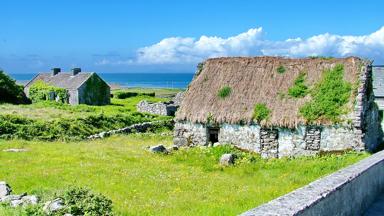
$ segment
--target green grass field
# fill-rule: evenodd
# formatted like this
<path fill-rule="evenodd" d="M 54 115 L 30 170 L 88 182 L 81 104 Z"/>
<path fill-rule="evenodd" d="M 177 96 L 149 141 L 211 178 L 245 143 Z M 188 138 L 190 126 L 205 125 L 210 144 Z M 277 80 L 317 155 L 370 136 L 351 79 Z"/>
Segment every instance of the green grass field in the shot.
<path fill-rule="evenodd" d="M 11 184 L 15 194 L 25 192 L 41 196 L 44 200 L 50 198 L 56 192 L 62 190 L 71 185 L 85 186 L 103 194 L 112 199 L 114 204 L 114 210 L 117 215 L 235 215 L 266 202 L 368 156 L 366 153 L 347 153 L 340 155 L 331 155 L 319 157 L 303 157 L 294 159 L 264 160 L 253 154 L 248 154 L 233 167 L 222 167 L 218 165 L 218 159 L 222 153 L 227 152 L 232 149 L 226 147 L 206 148 L 207 149 L 196 148 L 181 150 L 168 155 L 151 154 L 144 147 L 161 143 L 171 145 L 173 137 L 156 134 L 133 134 L 116 136 L 101 140 L 74 142 L 52 142 L 13 140 L 0 140 L 0 180 L 4 180 Z M 0 207 L 0 215 L 23 215 L 22 211 L 4 207 Z M 27 148 L 28 152 L 3 152 L 9 148 Z"/>

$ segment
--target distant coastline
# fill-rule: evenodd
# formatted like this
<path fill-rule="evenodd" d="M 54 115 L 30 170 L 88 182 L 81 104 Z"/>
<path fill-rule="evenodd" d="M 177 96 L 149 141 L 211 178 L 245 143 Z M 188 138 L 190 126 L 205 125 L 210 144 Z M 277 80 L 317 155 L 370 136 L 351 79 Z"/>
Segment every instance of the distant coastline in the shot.
<path fill-rule="evenodd" d="M 118 86 L 122 88 L 132 87 L 151 88 L 178 88 L 185 89 L 191 81 L 194 75 L 193 73 L 98 73 L 106 82 L 116 88 Z M 25 73 L 21 73 L 19 74 L 8 74 L 19 83 L 23 85 L 33 78 L 37 74 Z"/>

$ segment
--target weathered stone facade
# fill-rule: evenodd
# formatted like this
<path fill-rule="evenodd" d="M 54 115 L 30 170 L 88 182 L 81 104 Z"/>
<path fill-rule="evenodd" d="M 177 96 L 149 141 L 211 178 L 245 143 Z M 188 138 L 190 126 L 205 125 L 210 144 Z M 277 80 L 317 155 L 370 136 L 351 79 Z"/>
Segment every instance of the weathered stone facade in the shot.
<path fill-rule="evenodd" d="M 137 104 L 137 109 L 139 112 L 143 112 L 160 115 L 170 116 L 174 116 L 176 111 L 177 111 L 178 106 L 173 103 L 174 102 L 168 102 L 170 103 L 164 102 L 152 103 L 145 100 L 143 100 Z"/>
<path fill-rule="evenodd" d="M 248 150 L 260 153 L 263 158 L 294 156 L 301 155 L 313 155 L 319 152 L 325 152 L 340 151 L 349 149 L 360 150 L 359 146 L 355 146 L 350 144 L 356 139 L 353 128 L 340 126 L 300 126 L 295 129 L 279 128 L 272 129 L 268 128 L 262 128 L 258 125 L 236 125 L 224 124 L 220 127 L 218 143 L 223 144 L 233 144 L 241 149 Z M 187 122 L 178 122 L 175 124 L 174 137 L 174 144 L 180 146 L 210 145 L 209 138 L 207 134 L 208 127 L 202 124 L 195 124 Z"/>

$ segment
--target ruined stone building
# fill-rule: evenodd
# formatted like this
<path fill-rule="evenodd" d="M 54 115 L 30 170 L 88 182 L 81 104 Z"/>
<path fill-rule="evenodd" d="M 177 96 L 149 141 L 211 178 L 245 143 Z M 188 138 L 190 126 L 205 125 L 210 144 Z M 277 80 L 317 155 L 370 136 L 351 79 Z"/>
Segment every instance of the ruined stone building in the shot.
<path fill-rule="evenodd" d="M 183 100 L 175 118 L 174 143 L 180 146 L 208 145 L 214 143 L 231 144 L 243 149 L 258 152 L 264 157 L 278 157 L 302 155 L 311 155 L 321 152 L 329 152 L 353 149 L 358 150 L 372 150 L 376 148 L 381 139 L 382 134 L 377 106 L 375 105 L 372 84 L 372 69 L 371 62 L 356 57 L 342 58 L 312 58 L 294 59 L 278 57 L 230 57 L 226 58 L 215 58 L 206 60 L 197 72 L 186 92 Z M 327 86 L 337 85 L 333 81 L 342 83 L 344 91 L 342 95 L 335 95 Z M 332 81 L 329 77 L 331 73 L 335 74 L 336 67 L 339 78 Z M 310 119 L 306 113 L 308 108 L 316 118 Z M 334 109 L 336 113 L 327 113 Z M 296 91 L 304 88 L 305 91 Z M 316 103 L 322 105 L 317 107 Z"/>
<path fill-rule="evenodd" d="M 69 95 L 67 103 L 74 105 L 80 104 L 97 105 L 103 105 L 110 104 L 110 86 L 94 72 L 82 72 L 80 68 L 75 68 L 70 72 L 63 73 L 60 68 L 53 68 L 51 72 L 45 73 L 40 73 L 37 75 L 29 82 L 25 85 L 24 90 L 25 94 L 29 97 L 29 91 L 31 86 L 38 81 L 42 81 L 47 84 L 53 86 L 65 89 L 67 90 Z"/>

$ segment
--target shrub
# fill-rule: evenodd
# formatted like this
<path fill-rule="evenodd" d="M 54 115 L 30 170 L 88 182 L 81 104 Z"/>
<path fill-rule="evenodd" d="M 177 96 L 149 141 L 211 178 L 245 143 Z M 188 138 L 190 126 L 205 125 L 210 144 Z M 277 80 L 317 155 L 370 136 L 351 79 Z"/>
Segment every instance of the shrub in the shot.
<path fill-rule="evenodd" d="M 23 92 L 23 87 L 19 85 L 16 84 L 15 80 L 11 79 L 7 74 L 0 70 L 0 104 L 1 102 L 17 104 L 30 103 L 30 102 Z"/>
<path fill-rule="evenodd" d="M 300 113 L 307 121 L 312 122 L 316 120 L 323 120 L 335 122 L 340 121 L 339 116 L 345 113 L 344 106 L 349 100 L 351 95 L 352 85 L 349 83 L 343 80 L 344 66 L 340 64 L 329 70 L 324 71 L 322 79 L 318 82 L 310 92 L 312 99 L 301 107 L 299 111 Z"/>
<path fill-rule="evenodd" d="M 270 110 L 266 105 L 267 104 L 263 104 L 259 103 L 260 104 L 256 104 L 254 108 L 253 119 L 257 121 L 258 122 L 262 122 L 260 121 L 264 120 L 268 119 L 271 111 Z"/>
<path fill-rule="evenodd" d="M 277 71 L 279 74 L 283 74 L 286 70 L 284 66 L 280 65 L 277 69 Z"/>
<path fill-rule="evenodd" d="M 116 98 L 120 99 L 124 99 L 132 97 L 141 96 L 146 96 L 155 97 L 155 92 L 146 93 L 142 93 L 126 91 L 119 91 L 115 93 L 116 97 Z"/>
<path fill-rule="evenodd" d="M 97 133 L 101 132 L 125 127 L 134 124 L 144 122 L 153 121 L 155 117 L 151 115 L 136 112 L 128 114 L 106 115 L 103 114 L 93 115 L 83 118 L 78 118 L 70 119 L 62 118 L 49 121 L 28 119 L 24 117 L 13 115 L 0 115 L 0 138 L 17 138 L 29 140 L 35 139 L 44 140 L 61 140 L 65 141 L 70 140 L 80 140 Z M 170 121 L 164 118 L 164 122 L 161 122 L 150 129 L 150 131 L 158 131 L 170 129 L 172 127 L 166 122 Z"/>
<path fill-rule="evenodd" d="M 307 93 L 308 87 L 304 84 L 305 78 L 305 73 L 300 73 L 298 77 L 295 79 L 294 84 L 293 86 L 288 89 L 288 95 L 293 96 L 291 97 L 298 98 L 305 97 Z"/>
<path fill-rule="evenodd" d="M 68 102 L 69 95 L 67 90 L 66 89 L 53 86 L 49 85 L 43 81 L 39 80 L 32 85 L 31 86 L 29 90 L 29 96 L 33 102 L 36 102 L 50 100 L 50 94 L 53 93 L 55 97 L 59 97 L 61 102 L 65 103 L 69 103 Z"/>
<path fill-rule="evenodd" d="M 112 210 L 112 201 L 103 195 L 94 193 L 90 190 L 86 188 L 78 187 L 72 187 L 67 190 L 62 194 L 62 198 L 66 207 L 64 209 L 65 213 L 69 213 L 73 215 L 82 215 L 97 216 L 102 215 L 106 216 L 113 215 Z"/>
<path fill-rule="evenodd" d="M 229 86 L 225 86 L 223 87 L 219 90 L 218 95 L 221 99 L 223 99 L 227 97 L 231 94 L 232 90 Z"/>

